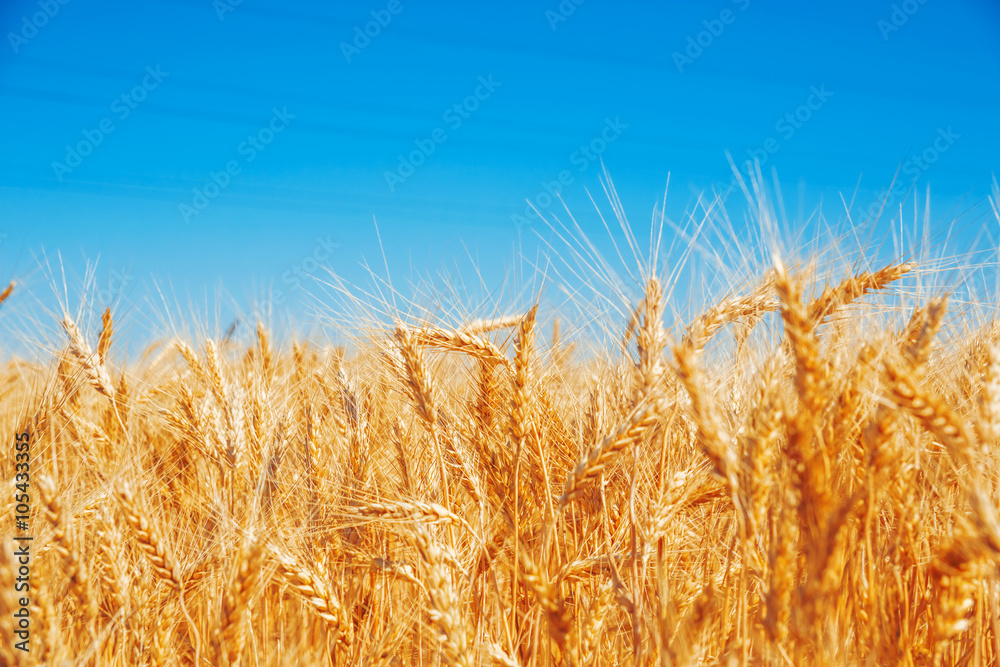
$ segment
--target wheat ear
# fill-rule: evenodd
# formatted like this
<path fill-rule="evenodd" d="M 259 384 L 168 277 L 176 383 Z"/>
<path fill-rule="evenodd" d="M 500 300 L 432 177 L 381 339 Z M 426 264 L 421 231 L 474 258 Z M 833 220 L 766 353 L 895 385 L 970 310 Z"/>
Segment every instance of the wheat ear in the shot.
<path fill-rule="evenodd" d="M 695 360 L 695 353 L 689 346 L 682 344 L 673 348 L 677 364 L 677 372 L 691 399 L 693 412 L 698 429 L 699 441 L 704 451 L 715 467 L 717 473 L 729 486 L 735 505 L 738 511 L 741 505 L 739 500 L 738 461 L 729 432 L 723 424 L 712 396 L 705 389 L 700 370 Z"/>
<path fill-rule="evenodd" d="M 515 315 L 486 320 L 476 320 L 465 325 L 460 328 L 461 332 L 473 335 L 478 335 L 502 329 L 514 327 L 520 323 L 522 316 Z"/>
<path fill-rule="evenodd" d="M 421 348 L 415 344 L 413 333 L 399 324 L 395 331 L 397 350 L 402 359 L 408 388 L 417 413 L 425 424 L 431 436 L 440 477 L 441 495 L 445 505 L 450 505 L 450 497 L 449 482 L 445 466 L 445 459 L 439 440 L 438 418 L 432 384 L 425 367 Z"/>
<path fill-rule="evenodd" d="M 663 372 L 663 363 L 662 356 L 666 338 L 662 322 L 664 304 L 662 287 L 658 279 L 654 277 L 648 281 L 645 295 L 643 319 L 636 336 L 638 363 L 635 369 L 635 386 L 633 392 L 633 407 L 648 397 L 654 390 Z"/>
<path fill-rule="evenodd" d="M 14 290 L 15 286 L 15 282 L 11 281 L 7 287 L 0 293 L 0 306 L 10 297 Z"/>
<path fill-rule="evenodd" d="M 111 345 L 113 329 L 113 320 L 110 308 L 106 308 L 102 316 L 102 328 L 99 337 L 97 351 L 99 363 L 103 366 L 106 362 L 106 357 Z"/>
<path fill-rule="evenodd" d="M 70 342 L 70 351 L 84 369 L 90 383 L 97 391 L 110 399 L 114 398 L 115 392 L 112 380 L 105 366 L 97 357 L 78 329 L 73 319 L 69 314 L 65 314 L 62 323 Z"/>
<path fill-rule="evenodd" d="M 698 354 L 714 335 L 728 323 L 741 319 L 756 321 L 765 313 L 779 309 L 779 302 L 773 298 L 773 274 L 768 274 L 764 280 L 749 294 L 742 296 L 735 296 L 725 299 L 698 317 L 686 330 L 682 343 Z M 749 330 L 740 335 L 747 336 Z"/>
<path fill-rule="evenodd" d="M 937 436 L 941 443 L 947 447 L 959 464 L 970 465 L 975 462 L 968 434 L 962 422 L 941 399 L 931 394 L 918 385 L 912 373 L 887 360 L 885 366 L 892 394 L 898 404 L 918 419 L 925 429 Z"/>
<path fill-rule="evenodd" d="M 994 341 L 989 345 L 985 371 L 980 384 L 981 394 L 979 401 L 977 418 L 975 422 L 975 428 L 981 446 L 995 445 L 1000 438 L 1000 342 Z"/>
<path fill-rule="evenodd" d="M 114 523 L 107 508 L 102 508 L 100 522 L 102 526 L 97 535 L 99 540 L 98 552 L 104 562 L 101 578 L 107 588 L 109 607 L 106 614 L 109 618 L 113 617 L 119 610 L 125 606 L 128 584 L 122 571 L 120 559 L 122 548 Z"/>
<path fill-rule="evenodd" d="M 180 571 L 172 553 L 137 504 L 131 486 L 125 483 L 116 490 L 116 498 L 121 508 L 125 520 L 131 528 L 139 547 L 148 558 L 158 578 L 172 588 L 179 591 L 183 587 Z"/>
<path fill-rule="evenodd" d="M 348 647 L 353 643 L 352 627 L 346 616 L 342 606 L 327 584 L 309 569 L 297 563 L 295 558 L 269 544 L 266 548 L 278 564 L 278 573 L 286 583 L 298 592 L 305 600 L 313 611 L 329 625 L 337 634 L 337 641 Z"/>
<path fill-rule="evenodd" d="M 430 604 L 429 615 L 441 631 L 444 653 L 449 663 L 466 667 L 472 667 L 474 663 L 469 647 L 469 635 L 461 613 L 462 608 L 445 563 L 447 558 L 438 544 L 420 524 L 412 524 L 415 546 L 428 567 L 424 582 Z"/>
<path fill-rule="evenodd" d="M 70 590 L 79 603 L 85 622 L 89 622 L 96 614 L 97 610 L 87 571 L 73 542 L 68 533 L 64 511 L 55 491 L 54 483 L 50 478 L 43 476 L 37 482 L 46 517 L 53 529 L 53 545 L 62 558 L 64 571 L 70 582 Z"/>
<path fill-rule="evenodd" d="M 411 521 L 429 524 L 446 523 L 461 525 L 463 520 L 441 505 L 434 503 L 413 500 L 415 501 L 387 501 L 359 506 L 348 507 L 346 511 L 350 514 L 383 520 L 404 521 Z"/>
<path fill-rule="evenodd" d="M 422 354 L 415 343 L 415 337 L 412 331 L 399 325 L 394 333 L 404 364 L 407 383 L 418 414 L 431 429 L 436 425 L 437 417 L 433 392 L 428 377 Z"/>
<path fill-rule="evenodd" d="M 413 339 L 416 344 L 430 346 L 452 351 L 468 354 L 492 365 L 498 364 L 506 365 L 508 360 L 500 349 L 490 341 L 461 329 L 455 330 L 446 330 L 441 328 L 434 327 L 413 331 Z"/>
<path fill-rule="evenodd" d="M 263 550 L 263 542 L 258 538 L 250 537 L 244 543 L 239 554 L 238 566 L 223 599 L 222 612 L 222 619 L 218 633 L 218 640 L 221 657 L 230 665 L 239 665 L 245 641 L 245 628 L 247 612 L 254 590 L 260 578 Z"/>
<path fill-rule="evenodd" d="M 848 304 L 872 291 L 881 289 L 890 283 L 898 280 L 914 269 L 914 265 L 909 263 L 902 263 L 887 266 L 877 272 L 864 272 L 848 278 L 834 288 L 826 288 L 822 294 L 811 302 L 807 310 L 810 321 L 818 324 L 822 319 L 830 315 L 838 308 Z"/>
<path fill-rule="evenodd" d="M 606 437 L 583 458 L 579 462 L 565 482 L 563 492 L 558 501 L 559 508 L 563 509 L 582 495 L 586 484 L 598 476 L 611 461 L 624 449 L 637 443 L 646 432 L 651 427 L 660 419 L 664 411 L 665 402 L 662 398 L 647 404 L 640 405 L 618 429 Z"/>

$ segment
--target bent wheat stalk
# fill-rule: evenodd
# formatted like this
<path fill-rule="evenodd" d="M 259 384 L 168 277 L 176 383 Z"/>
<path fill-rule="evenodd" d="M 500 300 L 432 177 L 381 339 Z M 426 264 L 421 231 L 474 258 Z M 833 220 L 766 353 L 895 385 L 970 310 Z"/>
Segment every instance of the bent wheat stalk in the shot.
<path fill-rule="evenodd" d="M 127 482 L 116 490 L 116 496 L 124 518 L 135 536 L 137 544 L 142 552 L 146 554 L 153 569 L 158 578 L 171 588 L 180 591 L 183 587 L 180 571 L 171 551 L 165 544 L 157 531 L 150 523 L 144 513 L 139 507 L 131 487 Z"/>
<path fill-rule="evenodd" d="M 563 492 L 558 500 L 559 509 L 564 510 L 568 505 L 581 497 L 587 484 L 598 476 L 617 455 L 627 448 L 636 444 L 655 423 L 663 416 L 667 402 L 661 398 L 639 406 L 625 422 L 593 448 L 579 462 L 566 480 Z"/>
<path fill-rule="evenodd" d="M 342 605 L 326 583 L 308 568 L 300 564 L 291 556 L 272 545 L 268 545 L 267 549 L 278 565 L 278 572 L 285 582 L 301 595 L 314 613 L 325 621 L 336 632 L 336 641 L 350 647 L 353 641 L 352 626 L 346 617 Z"/>

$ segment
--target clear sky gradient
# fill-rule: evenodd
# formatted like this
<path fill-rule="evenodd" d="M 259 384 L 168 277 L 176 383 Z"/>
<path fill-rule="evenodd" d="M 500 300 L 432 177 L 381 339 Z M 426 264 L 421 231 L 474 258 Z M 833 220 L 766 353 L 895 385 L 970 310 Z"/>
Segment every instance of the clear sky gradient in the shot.
<path fill-rule="evenodd" d="M 600 234 L 586 191 L 603 200 L 599 179 L 602 158 L 636 227 L 645 225 L 671 174 L 669 205 L 679 218 L 698 193 L 731 178 L 726 151 L 740 164 L 754 155 L 776 169 L 784 188 L 806 198 L 806 209 L 859 191 L 853 214 L 863 211 L 901 168 L 906 189 L 931 190 L 939 218 L 983 204 L 1000 156 L 1000 5 L 991 0 L 620 2 L 600 0 L 457 2 L 382 0 L 336 3 L 268 0 L 30 1 L 0 2 L 0 280 L 22 278 L 42 290 L 36 257 L 60 252 L 74 268 L 100 256 L 96 287 L 107 297 L 144 298 L 155 281 L 184 297 L 224 290 L 247 300 L 270 285 L 296 299 L 298 277 L 326 263 L 350 280 L 364 281 L 363 261 L 382 267 L 373 218 L 377 220 L 391 270 L 405 277 L 412 266 L 431 273 L 465 252 L 477 257 L 487 281 L 499 281 L 518 244 L 531 244 L 537 220 L 525 215 L 527 198 L 546 210 L 546 187 L 559 187 L 587 230 Z"/>

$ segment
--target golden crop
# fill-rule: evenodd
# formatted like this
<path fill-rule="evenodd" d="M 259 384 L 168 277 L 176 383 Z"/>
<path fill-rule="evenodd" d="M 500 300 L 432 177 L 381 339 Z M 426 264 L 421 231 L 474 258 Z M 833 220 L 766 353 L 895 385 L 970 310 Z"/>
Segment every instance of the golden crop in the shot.
<path fill-rule="evenodd" d="M 815 270 L 789 268 L 778 259 L 770 269 L 688 323 L 666 330 L 669 290 L 649 271 L 629 322 L 604 322 L 621 344 L 590 356 L 574 351 L 540 304 L 513 315 L 452 326 L 400 317 L 345 348 L 302 343 L 280 348 L 262 324 L 248 347 L 219 339 L 162 341 L 126 364 L 116 352 L 113 313 L 105 312 L 100 331 L 83 331 L 67 313 L 63 348 L 41 363 L 11 360 L 0 373 L 0 417 L 9 446 L 2 451 L 4 536 L 10 535 L 15 479 L 13 433 L 30 434 L 33 544 L 30 654 L 15 650 L 16 566 L 6 539 L 0 562 L 0 660 L 3 664 L 400 665 L 898 665 L 992 664 L 1000 659 L 1000 524 L 996 502 L 1000 451 L 1000 324 L 945 326 L 950 311 L 945 297 L 923 298 L 893 319 L 884 300 L 920 268 L 899 262 L 822 286 Z"/>

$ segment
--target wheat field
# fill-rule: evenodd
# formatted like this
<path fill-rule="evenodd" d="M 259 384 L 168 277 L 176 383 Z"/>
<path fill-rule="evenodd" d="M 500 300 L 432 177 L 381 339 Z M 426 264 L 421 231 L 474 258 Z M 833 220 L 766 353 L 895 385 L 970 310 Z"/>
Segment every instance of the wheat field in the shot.
<path fill-rule="evenodd" d="M 585 351 L 589 328 L 574 331 L 538 302 L 510 314 L 475 313 L 459 325 L 401 314 L 359 330 L 348 346 L 276 340 L 262 323 L 248 345 L 217 336 L 161 339 L 130 361 L 117 345 L 116 312 L 61 314 L 62 343 L 38 360 L 10 359 L 0 374 L 5 546 L 0 557 L 0 663 L 41 665 L 980 665 L 1000 662 L 1000 527 L 997 498 L 1000 445 L 1000 323 L 953 313 L 948 295 L 899 287 L 922 270 L 919 262 L 897 261 L 831 279 L 814 265 L 777 259 L 697 316 L 667 327 L 672 295 L 666 277 L 647 270 L 628 317 L 600 322 L 613 344 Z M 14 435 L 30 440 L 31 634 L 27 653 L 17 646 L 18 566 L 10 547 L 17 481 Z M 17 309 L 17 285 L 0 298 L 4 310 Z"/>

